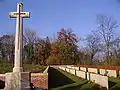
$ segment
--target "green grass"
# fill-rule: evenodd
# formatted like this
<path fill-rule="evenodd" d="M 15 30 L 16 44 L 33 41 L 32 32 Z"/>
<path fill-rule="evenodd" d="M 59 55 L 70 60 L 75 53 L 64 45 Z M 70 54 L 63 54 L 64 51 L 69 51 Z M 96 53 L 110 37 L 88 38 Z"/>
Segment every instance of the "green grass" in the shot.
<path fill-rule="evenodd" d="M 47 66 L 35 65 L 27 64 L 23 64 L 24 71 L 29 72 L 43 72 Z M 4 74 L 8 72 L 12 72 L 13 68 L 13 64 L 11 63 L 0 63 L 0 74 Z"/>
<path fill-rule="evenodd" d="M 120 78 L 110 77 L 109 78 L 109 86 L 110 90 L 120 90 Z"/>
<path fill-rule="evenodd" d="M 47 67 L 48 66 L 35 65 L 27 64 L 23 64 L 24 71 L 29 72 L 39 73 L 38 72 L 40 73 L 44 71 Z"/>
<path fill-rule="evenodd" d="M 66 72 L 59 69 L 50 68 L 49 73 L 49 80 L 48 81 L 49 85 L 48 85 L 50 90 L 100 90 L 98 85 L 95 84 L 91 82 L 86 81 L 88 80 L 82 79 L 80 78 L 71 74 Z"/>
<path fill-rule="evenodd" d="M 90 83 L 85 84 L 79 89 L 77 90 L 100 90 L 100 89 L 99 85 L 98 85 L 94 83 L 88 82 Z"/>
<path fill-rule="evenodd" d="M 120 84 L 118 84 L 114 85 L 114 86 L 109 89 L 111 90 L 120 90 Z"/>
<path fill-rule="evenodd" d="M 7 72 L 11 72 L 13 67 L 13 64 L 9 63 L 0 63 L 0 74 L 3 74 Z"/>
<path fill-rule="evenodd" d="M 111 81 L 115 83 L 120 83 L 120 79 L 118 78 L 113 77 L 109 77 L 109 81 Z"/>

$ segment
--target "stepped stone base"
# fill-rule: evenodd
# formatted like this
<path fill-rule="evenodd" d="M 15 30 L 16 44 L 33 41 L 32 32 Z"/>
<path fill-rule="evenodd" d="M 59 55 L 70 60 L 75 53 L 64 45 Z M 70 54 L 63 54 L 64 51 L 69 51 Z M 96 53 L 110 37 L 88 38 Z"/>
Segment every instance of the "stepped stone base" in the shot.
<path fill-rule="evenodd" d="M 5 76 L 6 80 L 5 78 L 5 86 L 4 90 L 30 90 L 30 73 L 28 72 L 12 72 L 10 73 L 6 73 Z"/>

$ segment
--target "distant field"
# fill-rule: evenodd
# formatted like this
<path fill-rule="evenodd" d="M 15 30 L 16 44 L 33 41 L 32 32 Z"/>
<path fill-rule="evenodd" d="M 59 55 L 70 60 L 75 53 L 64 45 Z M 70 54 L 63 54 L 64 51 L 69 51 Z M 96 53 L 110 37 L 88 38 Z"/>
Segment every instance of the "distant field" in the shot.
<path fill-rule="evenodd" d="M 49 78 L 48 76 L 49 80 L 48 81 L 49 85 L 48 85 L 50 90 L 100 90 L 99 85 L 95 84 L 96 83 L 88 82 L 87 80 L 79 78 L 80 77 L 75 76 L 64 71 L 58 69 L 50 68 L 49 71 Z"/>
<path fill-rule="evenodd" d="M 23 64 L 24 71 L 29 72 L 43 72 L 47 66 L 36 65 L 28 64 Z M 3 74 L 7 72 L 12 72 L 13 66 L 13 64 L 9 63 L 0 63 L 0 74 Z"/>

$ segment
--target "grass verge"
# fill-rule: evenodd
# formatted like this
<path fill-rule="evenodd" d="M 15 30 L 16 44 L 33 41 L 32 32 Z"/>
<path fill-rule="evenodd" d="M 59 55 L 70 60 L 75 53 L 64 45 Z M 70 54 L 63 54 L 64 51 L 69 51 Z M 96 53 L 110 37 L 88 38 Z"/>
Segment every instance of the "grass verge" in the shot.
<path fill-rule="evenodd" d="M 44 71 L 47 66 L 34 65 L 28 64 L 23 64 L 24 71 L 29 72 L 36 72 L 37 73 L 38 72 L 39 73 Z M 12 72 L 13 66 L 13 64 L 11 63 L 0 63 L 0 74 L 4 74 L 8 72 Z"/>
<path fill-rule="evenodd" d="M 49 80 L 48 81 L 49 85 L 48 85 L 50 90 L 100 90 L 99 86 L 97 84 L 90 82 L 88 84 L 88 81 L 84 79 L 78 77 L 66 72 L 59 69 L 50 68 L 49 71 Z"/>
<path fill-rule="evenodd" d="M 110 77 L 109 78 L 109 86 L 110 90 L 120 90 L 120 78 Z"/>

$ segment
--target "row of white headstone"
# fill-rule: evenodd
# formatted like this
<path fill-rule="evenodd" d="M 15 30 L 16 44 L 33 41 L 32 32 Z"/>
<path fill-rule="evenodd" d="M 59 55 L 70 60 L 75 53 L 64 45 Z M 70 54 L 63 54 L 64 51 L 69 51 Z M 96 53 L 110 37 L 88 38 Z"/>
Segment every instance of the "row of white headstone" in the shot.
<path fill-rule="evenodd" d="M 79 70 L 87 72 L 90 72 L 103 75 L 117 77 L 119 74 L 120 76 L 120 71 L 115 70 L 103 69 L 91 68 L 81 67 L 67 66 L 65 67 L 73 69 L 78 70 Z"/>
<path fill-rule="evenodd" d="M 118 77 L 117 76 L 117 71 L 115 70 L 108 70 L 102 69 L 92 68 L 88 68 L 88 69 L 85 67 L 78 67 L 71 65 L 67 66 L 69 65 L 66 66 L 66 65 L 62 66 L 59 66 L 59 68 L 67 72 L 77 76 L 81 78 L 83 78 L 91 81 L 97 83 L 95 84 L 99 84 L 99 85 L 108 89 L 109 85 L 108 84 L 108 76 Z M 105 74 L 107 70 L 107 74 L 105 76 Z"/>

